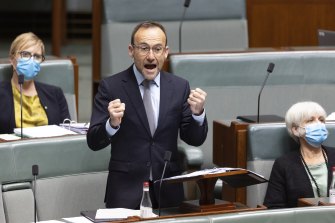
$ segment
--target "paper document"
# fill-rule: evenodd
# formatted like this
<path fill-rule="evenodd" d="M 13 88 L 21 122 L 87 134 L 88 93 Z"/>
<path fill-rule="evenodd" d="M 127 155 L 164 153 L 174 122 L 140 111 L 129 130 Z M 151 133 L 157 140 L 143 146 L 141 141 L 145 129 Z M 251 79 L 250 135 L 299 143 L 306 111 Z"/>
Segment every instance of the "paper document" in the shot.
<path fill-rule="evenodd" d="M 236 168 L 224 167 L 222 168 L 218 168 L 206 169 L 197 171 L 187 174 L 180 175 L 168 178 L 164 178 L 163 180 L 177 179 L 184 178 L 188 178 L 198 176 L 212 174 L 222 173 L 230 171 L 243 170 L 242 168 Z"/>
<path fill-rule="evenodd" d="M 61 123 L 60 126 L 64 128 L 75 132 L 81 134 L 86 134 L 88 130 L 90 123 Z"/>
<path fill-rule="evenodd" d="M 0 134 L 0 139 L 7 140 L 5 141 L 18 140 L 22 138 L 13 134 Z"/>
<path fill-rule="evenodd" d="M 45 221 L 39 221 L 36 223 L 65 223 L 63 221 L 53 220 L 49 220 Z M 32 221 L 31 223 L 33 223 Z"/>
<path fill-rule="evenodd" d="M 123 208 L 112 208 L 108 209 L 98 209 L 96 213 L 95 219 L 125 219 L 132 216 L 140 216 L 140 210 L 136 210 Z"/>
<path fill-rule="evenodd" d="M 47 126 L 43 126 L 31 127 L 23 128 L 23 136 L 30 138 L 53 137 L 56 136 L 69 135 L 78 134 L 74 132 L 56 125 L 45 125 Z M 20 136 L 21 134 L 21 128 L 15 128 L 14 131 L 15 134 Z"/>
<path fill-rule="evenodd" d="M 335 112 L 333 112 L 327 116 L 326 119 L 327 120 L 335 120 Z"/>
<path fill-rule="evenodd" d="M 84 217 L 72 217 L 70 218 L 62 218 L 68 222 L 75 223 L 91 223 L 93 222 Z"/>

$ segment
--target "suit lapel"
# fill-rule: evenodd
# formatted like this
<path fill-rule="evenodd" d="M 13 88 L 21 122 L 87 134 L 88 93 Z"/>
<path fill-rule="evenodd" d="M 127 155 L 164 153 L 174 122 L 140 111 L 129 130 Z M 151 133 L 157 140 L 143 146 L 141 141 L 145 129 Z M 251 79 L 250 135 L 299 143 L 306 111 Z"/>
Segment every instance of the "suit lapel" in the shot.
<path fill-rule="evenodd" d="M 163 124 L 167 115 L 168 109 L 170 106 L 171 100 L 172 102 L 173 92 L 174 86 L 173 86 L 171 77 L 166 73 L 162 71 L 161 72 L 160 76 L 161 74 L 160 80 L 161 78 L 160 85 L 160 101 L 159 116 L 158 123 L 155 134 L 159 131 Z"/>
<path fill-rule="evenodd" d="M 148 134 L 151 136 L 150 128 L 148 122 L 143 102 L 134 72 L 133 71 L 133 66 L 131 66 L 126 73 L 124 77 L 122 82 L 122 86 L 128 97 L 135 111 L 138 118 L 141 123 L 145 128 Z M 127 109 L 127 104 L 126 106 L 126 111 Z"/>

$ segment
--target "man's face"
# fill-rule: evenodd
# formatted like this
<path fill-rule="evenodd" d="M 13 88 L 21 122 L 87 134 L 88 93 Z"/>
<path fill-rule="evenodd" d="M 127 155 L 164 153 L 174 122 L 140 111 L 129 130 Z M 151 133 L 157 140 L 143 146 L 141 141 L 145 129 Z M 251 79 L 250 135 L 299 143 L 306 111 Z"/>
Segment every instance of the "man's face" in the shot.
<path fill-rule="evenodd" d="M 166 37 L 164 33 L 160 28 L 156 27 L 152 27 L 148 28 L 140 28 L 136 33 L 134 37 L 134 45 L 129 45 L 128 50 L 129 55 L 134 59 L 134 63 L 137 69 L 141 72 L 145 79 L 152 80 L 155 78 L 163 66 L 164 62 L 168 55 L 168 48 L 166 45 Z"/>

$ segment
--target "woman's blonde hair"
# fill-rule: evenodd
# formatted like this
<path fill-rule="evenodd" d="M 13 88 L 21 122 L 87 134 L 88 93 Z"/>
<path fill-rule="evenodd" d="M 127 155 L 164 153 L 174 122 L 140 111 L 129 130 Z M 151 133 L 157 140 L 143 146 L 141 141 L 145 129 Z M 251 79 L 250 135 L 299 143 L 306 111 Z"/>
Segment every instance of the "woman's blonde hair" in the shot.
<path fill-rule="evenodd" d="M 299 102 L 291 106 L 288 110 L 285 116 L 285 120 L 288 133 L 289 133 L 292 138 L 299 142 L 299 140 L 297 136 L 296 137 L 292 131 L 293 126 L 294 127 L 300 127 L 303 122 L 312 118 L 312 116 L 318 115 L 324 117 L 324 119 L 328 116 L 322 106 L 315 102 L 310 101 L 306 101 L 304 102 Z"/>
<path fill-rule="evenodd" d="M 11 45 L 9 53 L 9 57 L 12 59 L 15 57 L 16 53 L 24 49 L 34 46 L 39 46 L 41 47 L 42 55 L 45 55 L 45 47 L 43 41 L 33 33 L 32 32 L 29 32 L 21 34 L 15 38 Z"/>

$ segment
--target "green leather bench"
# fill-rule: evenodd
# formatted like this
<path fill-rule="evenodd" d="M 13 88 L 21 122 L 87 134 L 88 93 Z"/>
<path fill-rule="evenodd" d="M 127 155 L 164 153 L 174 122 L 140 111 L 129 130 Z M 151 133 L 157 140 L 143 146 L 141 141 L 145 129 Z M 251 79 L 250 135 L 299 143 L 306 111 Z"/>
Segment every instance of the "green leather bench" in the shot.
<path fill-rule="evenodd" d="M 269 223 L 314 223 L 318 222 L 327 223 L 333 223 L 335 216 L 335 206 L 314 206 L 316 207 L 292 208 L 288 209 L 266 210 L 233 213 L 221 214 L 212 214 L 200 216 L 188 217 L 174 218 L 157 220 L 145 221 L 140 222 L 147 223 L 153 222 L 172 223 L 237 223 L 260 223 L 264 222 Z"/>
<path fill-rule="evenodd" d="M 99 151 L 93 151 L 88 148 L 86 141 L 86 135 L 76 135 L 58 137 L 29 139 L 5 142 L 0 142 L 0 186 L 2 193 L 0 200 L 0 223 L 13 223 L 32 222 L 34 218 L 33 209 L 34 200 L 32 188 L 32 166 L 36 164 L 39 165 L 39 173 L 36 184 L 36 196 L 38 219 L 39 221 L 56 219 L 79 216 L 81 211 L 86 210 L 94 210 L 105 207 L 104 200 L 105 190 L 111 149 L 108 147 Z M 195 169 L 199 169 L 202 161 L 202 153 L 199 153 L 199 148 L 191 149 L 193 148 L 180 147 L 180 153 L 185 171 Z M 195 190 L 189 185 L 185 185 L 186 192 L 192 193 L 187 190 Z"/>
<path fill-rule="evenodd" d="M 69 136 L 50 138 L 31 139 L 0 143 L 0 183 L 2 186 L 2 198 L 0 204 L 3 203 L 3 207 L 0 211 L 0 222 L 13 223 L 32 222 L 34 218 L 33 210 L 34 204 L 32 188 L 31 183 L 33 178 L 32 173 L 32 165 L 36 164 L 39 165 L 39 173 L 36 184 L 36 195 L 38 220 L 44 220 L 59 219 L 63 217 L 69 217 L 78 216 L 82 210 L 92 210 L 104 207 L 104 198 L 107 175 L 108 164 L 110 155 L 110 147 L 97 152 L 92 151 L 88 148 L 85 135 L 78 135 L 76 136 Z M 1 216 L 3 210 L 6 221 Z"/>
<path fill-rule="evenodd" d="M 202 146 L 204 154 L 204 168 L 213 167 L 212 159 L 213 141 L 213 120 L 235 120 L 237 116 L 244 115 L 256 115 L 258 95 L 262 84 L 267 74 L 266 70 L 270 62 L 275 63 L 274 71 L 270 75 L 261 95 L 260 114 L 273 114 L 283 117 L 290 106 L 299 101 L 306 100 L 310 100 L 318 102 L 325 108 L 328 113 L 335 111 L 335 104 L 332 95 L 335 95 L 335 77 L 334 73 L 335 67 L 335 50 L 307 50 L 305 51 L 278 51 L 256 52 L 217 53 L 189 54 L 174 54 L 170 55 L 169 60 L 170 71 L 190 81 L 191 88 L 199 87 L 205 90 L 208 94 L 205 105 L 209 128 L 207 140 Z"/>
<path fill-rule="evenodd" d="M 128 54 L 127 47 L 130 42 L 131 33 L 134 27 L 140 22 L 148 20 L 153 20 L 161 22 L 166 27 L 170 52 L 179 52 L 179 25 L 184 9 L 184 1 L 182 0 L 122 0 L 101 0 L 101 11 L 98 11 L 96 18 L 101 18 L 99 30 L 101 29 L 101 45 L 100 50 L 101 62 L 97 60 L 101 69 L 101 75 L 97 74 L 101 78 L 114 74 L 128 67 L 133 62 Z M 210 3 L 203 0 L 192 0 L 186 12 L 182 28 L 182 52 L 200 52 L 217 51 L 238 49 L 240 50 L 248 47 L 248 32 L 246 16 L 246 0 L 211 0 Z"/>
<path fill-rule="evenodd" d="M 85 135 L 79 135 L 40 139 L 32 139 L 0 143 L 0 182 L 3 196 L 0 200 L 0 223 L 20 223 L 33 221 L 33 200 L 31 167 L 35 164 L 39 164 L 39 173 L 36 184 L 36 195 L 38 219 L 39 221 L 79 216 L 81 210 L 93 210 L 104 207 L 103 199 L 104 197 L 110 148 L 94 152 L 87 147 Z M 259 211 L 229 214 L 212 215 L 166 219 L 162 219 L 157 222 L 196 222 L 200 223 L 211 222 L 277 222 L 281 221 L 292 222 L 332 222 L 335 214 L 335 207 L 318 207 L 310 208 L 303 208 Z"/>

